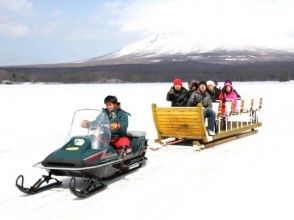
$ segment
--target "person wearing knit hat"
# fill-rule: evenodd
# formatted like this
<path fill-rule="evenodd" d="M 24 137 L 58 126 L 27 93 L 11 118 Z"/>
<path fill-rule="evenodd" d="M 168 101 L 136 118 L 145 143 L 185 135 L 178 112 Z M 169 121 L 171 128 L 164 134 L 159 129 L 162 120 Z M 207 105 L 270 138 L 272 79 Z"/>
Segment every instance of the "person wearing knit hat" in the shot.
<path fill-rule="evenodd" d="M 215 102 L 218 98 L 220 94 L 221 91 L 216 87 L 214 81 L 210 80 L 206 82 L 207 86 L 207 91 L 211 98 L 212 102 Z"/>
<path fill-rule="evenodd" d="M 212 80 L 210 80 L 206 82 L 207 86 L 213 86 L 214 88 L 215 84 Z"/>
<path fill-rule="evenodd" d="M 183 81 L 182 80 L 177 78 L 177 79 L 174 80 L 173 83 L 174 86 L 182 86 L 183 85 Z"/>
<path fill-rule="evenodd" d="M 233 85 L 232 81 L 230 80 L 225 80 L 224 85 L 225 88 L 225 84 L 229 84 Z M 234 88 L 234 92 L 237 94 L 237 98 L 241 98 L 241 97 L 235 89 Z"/>
<path fill-rule="evenodd" d="M 230 101 L 231 101 L 233 106 L 232 107 L 233 111 L 236 111 L 237 103 L 238 96 L 233 87 L 231 81 L 227 80 L 224 84 L 224 86 L 219 96 L 219 100 L 223 101 L 222 102 L 222 106 L 221 110 L 222 114 L 225 114 L 226 111 L 225 106 L 225 102 Z"/>
<path fill-rule="evenodd" d="M 171 101 L 171 106 L 174 107 L 181 107 L 186 106 L 189 96 L 189 91 L 184 87 L 183 86 L 183 82 L 181 79 L 177 78 L 174 81 L 173 79 L 173 84 L 171 88 L 167 94 L 166 100 L 169 101 Z"/>
<path fill-rule="evenodd" d="M 204 117 L 208 119 L 208 125 L 207 129 L 208 135 L 212 136 L 215 135 L 215 131 L 214 133 L 215 127 L 215 121 L 216 115 L 214 111 L 212 109 L 212 105 L 210 96 L 207 91 L 207 86 L 205 81 L 201 81 L 200 83 L 199 81 L 199 88 L 190 95 L 187 105 L 188 106 L 194 107 L 195 106 L 200 106 L 204 107 Z"/>

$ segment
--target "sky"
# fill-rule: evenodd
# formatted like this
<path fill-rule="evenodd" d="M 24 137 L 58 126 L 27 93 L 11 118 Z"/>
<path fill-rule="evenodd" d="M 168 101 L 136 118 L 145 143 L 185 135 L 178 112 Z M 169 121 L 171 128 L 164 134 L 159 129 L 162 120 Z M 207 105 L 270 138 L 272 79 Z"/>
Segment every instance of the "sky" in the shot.
<path fill-rule="evenodd" d="M 246 44 L 247 43 L 275 48 L 284 49 L 294 48 L 294 1 L 288 0 L 162 0 L 76 0 L 0 0 L 0 66 L 7 65 L 35 64 L 46 63 L 57 63 L 75 61 L 101 56 L 118 50 L 129 44 L 143 39 L 157 33 L 174 30 L 180 30 L 189 35 L 210 40 L 212 44 L 219 45 L 227 41 Z"/>

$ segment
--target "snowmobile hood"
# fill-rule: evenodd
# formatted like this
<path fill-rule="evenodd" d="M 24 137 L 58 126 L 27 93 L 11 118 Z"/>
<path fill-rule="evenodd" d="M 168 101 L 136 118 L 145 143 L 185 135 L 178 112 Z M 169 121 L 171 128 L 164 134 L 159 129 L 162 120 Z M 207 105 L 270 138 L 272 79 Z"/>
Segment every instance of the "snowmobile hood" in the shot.
<path fill-rule="evenodd" d="M 110 145 L 106 148 L 102 148 L 94 149 L 91 147 L 92 145 L 90 137 L 86 136 L 76 136 L 78 137 L 73 137 L 61 148 L 55 151 L 50 154 L 42 161 L 42 165 L 46 167 L 50 166 L 51 167 L 65 167 L 69 168 L 78 167 L 85 167 L 99 164 L 104 163 L 112 159 L 112 158 L 116 158 L 116 154 L 114 149 Z"/>

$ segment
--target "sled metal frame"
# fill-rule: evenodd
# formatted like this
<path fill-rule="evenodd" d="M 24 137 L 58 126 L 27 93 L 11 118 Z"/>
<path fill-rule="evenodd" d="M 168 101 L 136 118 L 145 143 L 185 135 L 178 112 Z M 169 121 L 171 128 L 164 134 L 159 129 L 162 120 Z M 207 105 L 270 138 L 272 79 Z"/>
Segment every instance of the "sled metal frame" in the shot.
<path fill-rule="evenodd" d="M 156 104 L 152 104 L 152 111 L 154 123 L 157 131 L 158 137 L 154 142 L 164 145 L 164 139 L 169 138 L 180 138 L 188 140 L 193 140 L 193 145 L 196 149 L 200 150 L 206 148 L 211 147 L 247 136 L 257 133 L 256 128 L 261 127 L 263 123 L 250 121 L 251 122 L 237 121 L 239 120 L 227 122 L 225 118 L 226 130 L 220 130 L 217 134 L 213 136 L 209 136 L 206 129 L 204 117 L 203 118 L 204 112 L 202 106 L 196 107 L 157 107 Z M 229 130 L 228 127 L 229 123 L 230 125 Z"/>

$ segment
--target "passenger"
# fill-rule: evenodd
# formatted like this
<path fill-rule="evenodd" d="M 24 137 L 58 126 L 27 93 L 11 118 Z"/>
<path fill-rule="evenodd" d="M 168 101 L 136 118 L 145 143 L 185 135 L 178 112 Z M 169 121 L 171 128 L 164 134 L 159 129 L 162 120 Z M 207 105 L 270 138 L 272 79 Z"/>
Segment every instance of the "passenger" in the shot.
<path fill-rule="evenodd" d="M 196 80 L 192 80 L 188 83 L 189 91 L 189 97 L 192 93 L 192 92 L 196 91 L 198 88 L 198 82 Z"/>
<path fill-rule="evenodd" d="M 183 87 L 183 83 L 181 79 L 176 79 L 173 81 L 173 85 L 167 94 L 166 100 L 169 101 L 171 101 L 171 106 L 174 107 L 182 107 L 186 106 L 189 96 L 189 91 L 185 88 Z"/>
<path fill-rule="evenodd" d="M 227 80 L 223 83 L 225 84 L 226 83 L 231 83 L 229 84 L 233 85 L 231 80 Z M 237 98 L 241 98 L 241 97 L 235 89 L 234 88 L 234 92 L 237 94 Z"/>
<path fill-rule="evenodd" d="M 215 121 L 216 115 L 214 111 L 212 109 L 211 99 L 210 96 L 206 90 L 207 90 L 207 86 L 205 81 L 201 81 L 199 84 L 199 86 L 198 90 L 194 91 L 191 95 L 188 101 L 187 105 L 190 106 L 198 106 L 200 103 L 204 108 L 204 118 L 207 118 L 208 120 L 208 127 L 207 129 L 208 133 L 210 136 L 215 135 L 214 129 L 215 127 Z"/>
<path fill-rule="evenodd" d="M 219 96 L 219 100 L 221 100 L 223 104 L 222 107 L 222 113 L 226 112 L 225 111 L 225 102 L 228 101 L 232 101 L 232 110 L 235 111 L 236 111 L 237 104 L 237 100 L 238 98 L 237 94 L 233 88 L 232 84 L 228 81 L 226 81 L 222 90 L 222 91 Z"/>
<path fill-rule="evenodd" d="M 218 86 L 218 80 L 214 78 L 210 80 L 213 81 L 215 85 L 216 88 L 220 89 Z"/>
<path fill-rule="evenodd" d="M 109 124 L 111 132 L 111 145 L 112 145 L 117 149 L 119 154 L 120 153 L 125 152 L 128 147 L 130 146 L 130 142 L 127 136 L 128 120 L 128 115 L 131 115 L 120 108 L 120 104 L 115 96 L 108 95 L 104 100 L 106 107 L 107 108 L 103 109 L 107 114 L 109 118 Z M 87 120 L 83 120 L 81 124 L 82 129 L 83 128 L 90 128 L 92 122 L 91 122 Z"/>
<path fill-rule="evenodd" d="M 208 81 L 207 82 L 207 91 L 211 98 L 212 102 L 215 102 L 218 98 L 221 92 L 220 89 L 217 88 L 214 82 L 215 81 L 210 80 Z"/>

